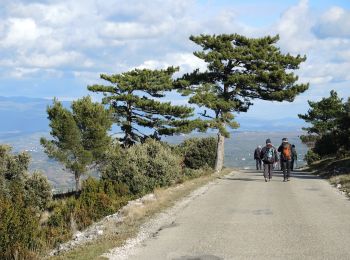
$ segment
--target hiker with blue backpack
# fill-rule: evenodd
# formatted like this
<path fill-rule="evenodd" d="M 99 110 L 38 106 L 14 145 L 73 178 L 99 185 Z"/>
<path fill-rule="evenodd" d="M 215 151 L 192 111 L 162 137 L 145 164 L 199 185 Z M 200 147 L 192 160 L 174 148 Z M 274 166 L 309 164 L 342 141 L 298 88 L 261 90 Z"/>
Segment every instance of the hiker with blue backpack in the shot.
<path fill-rule="evenodd" d="M 261 157 L 264 164 L 264 174 L 265 182 L 270 181 L 272 177 L 273 164 L 274 165 L 277 161 L 278 163 L 278 154 L 276 149 L 272 144 L 270 139 L 267 139 L 266 142 L 266 146 L 262 148 L 261 153 Z"/>
<path fill-rule="evenodd" d="M 292 147 L 287 138 L 283 138 L 282 140 L 282 144 L 279 146 L 278 151 L 279 152 L 282 154 L 280 156 L 281 160 L 281 164 L 284 178 L 283 181 L 289 181 L 291 168 L 292 154 Z"/>

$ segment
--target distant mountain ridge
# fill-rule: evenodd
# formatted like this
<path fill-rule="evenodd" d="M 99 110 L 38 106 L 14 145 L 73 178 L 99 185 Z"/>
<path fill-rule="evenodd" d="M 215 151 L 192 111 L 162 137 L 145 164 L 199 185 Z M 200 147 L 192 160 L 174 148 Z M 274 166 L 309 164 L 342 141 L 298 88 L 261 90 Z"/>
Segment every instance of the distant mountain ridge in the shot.
<path fill-rule="evenodd" d="M 46 109 L 48 105 L 52 104 L 52 100 L 42 98 L 20 97 L 6 97 L 0 96 L 0 123 L 0 138 L 10 135 L 22 134 L 40 132 L 49 132 L 49 122 L 47 118 Z M 284 118 L 280 119 L 266 118 L 258 118 L 242 113 L 235 118 L 240 124 L 240 128 L 237 130 L 244 131 L 260 131 L 264 132 L 269 131 L 300 131 L 304 125 L 303 121 L 297 118 Z M 64 106 L 69 106 L 71 102 L 63 101 Z"/>
<path fill-rule="evenodd" d="M 0 125 L 0 138 L 5 137 L 11 135 L 32 133 L 39 132 L 49 132 L 49 122 L 47 118 L 46 109 L 48 105 L 52 104 L 52 100 L 48 99 L 40 98 L 18 97 L 6 97 L 0 96 L 0 121 L 2 122 Z M 69 105 L 69 102 L 62 102 L 66 105 Z"/>

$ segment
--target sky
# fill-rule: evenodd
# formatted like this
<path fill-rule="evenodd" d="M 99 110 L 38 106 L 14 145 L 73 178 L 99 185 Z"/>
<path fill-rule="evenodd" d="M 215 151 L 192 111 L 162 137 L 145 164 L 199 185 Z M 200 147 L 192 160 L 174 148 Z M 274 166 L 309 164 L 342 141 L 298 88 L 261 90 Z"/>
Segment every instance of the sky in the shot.
<path fill-rule="evenodd" d="M 244 117 L 296 118 L 298 113 L 305 113 L 308 109 L 307 100 L 317 101 L 329 94 L 330 90 L 335 89 L 342 98 L 350 97 L 350 0 L 243 0 L 127 0 L 36 0 L 0 0 L 0 96 L 18 96 L 48 98 L 57 97 L 61 100 L 72 100 L 90 94 L 86 88 L 88 84 L 102 83 L 98 76 L 102 73 L 112 74 L 124 72 L 136 68 L 160 69 L 172 65 L 181 67 L 178 76 L 198 68 L 205 69 L 205 64 L 191 53 L 199 48 L 188 39 L 190 35 L 206 34 L 237 33 L 250 37 L 257 37 L 280 34 L 280 41 L 276 44 L 285 53 L 306 55 L 307 59 L 296 73 L 299 77 L 299 82 L 310 83 L 310 89 L 297 97 L 293 103 L 283 102 L 268 102 L 256 100 Z M 183 104 L 187 101 L 178 95 L 167 97 L 175 104 Z"/>

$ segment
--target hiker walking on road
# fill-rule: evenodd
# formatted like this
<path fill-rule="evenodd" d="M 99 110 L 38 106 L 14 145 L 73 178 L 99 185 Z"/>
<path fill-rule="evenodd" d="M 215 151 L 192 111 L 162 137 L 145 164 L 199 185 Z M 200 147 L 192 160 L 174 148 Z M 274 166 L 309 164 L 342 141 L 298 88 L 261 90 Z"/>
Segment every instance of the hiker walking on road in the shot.
<path fill-rule="evenodd" d="M 256 170 L 261 170 L 262 166 L 261 154 L 261 150 L 262 150 L 260 145 L 258 146 L 257 147 L 254 152 L 254 160 L 256 160 Z"/>
<path fill-rule="evenodd" d="M 293 143 L 291 147 L 292 151 L 291 166 L 291 171 L 294 171 L 294 163 L 297 163 L 297 154 L 296 149 L 294 144 Z"/>
<path fill-rule="evenodd" d="M 272 177 L 272 172 L 274 163 L 278 161 L 278 156 L 276 148 L 273 146 L 270 139 L 267 139 L 266 142 L 266 146 L 262 148 L 261 152 L 261 156 L 262 160 L 264 163 L 264 174 L 265 181 L 266 183 L 268 179 L 270 181 Z"/>
<path fill-rule="evenodd" d="M 289 181 L 290 175 L 291 166 L 292 154 L 292 147 L 289 143 L 287 138 L 283 138 L 282 140 L 282 144 L 279 146 L 278 150 L 281 154 L 280 159 L 281 157 L 281 163 L 284 179 L 283 181 Z"/>

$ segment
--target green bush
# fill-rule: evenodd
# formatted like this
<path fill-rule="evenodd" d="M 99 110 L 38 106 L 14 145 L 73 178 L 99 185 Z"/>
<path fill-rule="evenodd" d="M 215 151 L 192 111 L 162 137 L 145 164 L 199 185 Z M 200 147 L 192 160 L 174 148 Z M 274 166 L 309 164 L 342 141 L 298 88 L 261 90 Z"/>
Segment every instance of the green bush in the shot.
<path fill-rule="evenodd" d="M 184 168 L 183 175 L 183 180 L 187 180 L 197 178 L 202 176 L 209 175 L 211 172 L 212 174 L 212 168 L 206 167 L 205 167 L 198 169 Z"/>
<path fill-rule="evenodd" d="M 313 151 L 321 157 L 326 157 L 332 155 L 332 156 L 336 154 L 340 147 L 338 138 L 336 134 L 334 133 L 327 133 L 329 134 L 325 134 L 316 141 L 314 146 Z"/>
<path fill-rule="evenodd" d="M 130 192 L 134 194 L 144 194 L 151 191 L 156 187 L 165 187 L 177 182 L 181 179 L 181 158 L 172 151 L 170 147 L 156 140 L 148 139 L 145 143 L 132 146 L 124 151 L 116 154 L 110 158 L 108 164 L 103 171 L 103 179 L 110 180 L 126 184 L 129 188 Z"/>
<path fill-rule="evenodd" d="M 48 245 L 54 247 L 70 238 L 72 234 L 71 224 L 74 208 L 75 208 L 76 200 L 75 198 L 70 198 L 68 199 L 59 201 L 53 205 L 53 208 L 45 227 L 46 239 Z"/>
<path fill-rule="evenodd" d="M 308 150 L 306 154 L 305 155 L 304 159 L 307 163 L 309 165 L 318 160 L 320 160 L 321 157 L 316 153 L 312 150 Z"/>
<path fill-rule="evenodd" d="M 118 183 L 113 181 L 104 180 L 100 180 L 90 177 L 83 182 L 81 192 L 78 197 L 74 196 L 60 200 L 50 204 L 51 214 L 47 222 L 46 235 L 50 245 L 55 246 L 69 239 L 74 231 L 83 229 L 102 218 L 115 212 L 125 205 L 130 200 L 129 191 L 125 184 Z"/>
<path fill-rule="evenodd" d="M 39 223 L 43 208 L 45 208 L 50 199 L 50 187 L 46 179 L 37 173 L 30 176 L 27 172 L 30 159 L 29 155 L 25 153 L 11 154 L 11 147 L 0 145 L 0 249 L 0 259 L 31 259 L 36 257 L 37 253 L 43 246 L 43 233 L 40 227 Z"/>
<path fill-rule="evenodd" d="M 34 204 L 38 209 L 42 210 L 42 211 L 46 209 L 48 205 L 52 198 L 51 186 L 48 181 L 46 176 L 44 176 L 38 172 L 34 172 L 30 177 L 25 180 L 25 187 L 27 194 L 27 200 Z"/>
<path fill-rule="evenodd" d="M 206 167 L 214 168 L 215 164 L 216 157 L 217 141 L 214 137 L 209 137 L 207 138 L 191 138 L 186 140 L 181 144 L 179 146 L 180 150 L 184 157 L 184 163 L 186 167 L 193 169 L 198 169 Z"/>
<path fill-rule="evenodd" d="M 42 247 L 41 234 L 39 227 L 39 219 L 36 215 L 37 212 L 32 208 L 26 206 L 23 194 L 16 194 L 16 196 L 10 199 L 3 197 L 0 198 L 0 251 L 0 259 L 32 259 L 36 254 L 34 253 Z"/>

